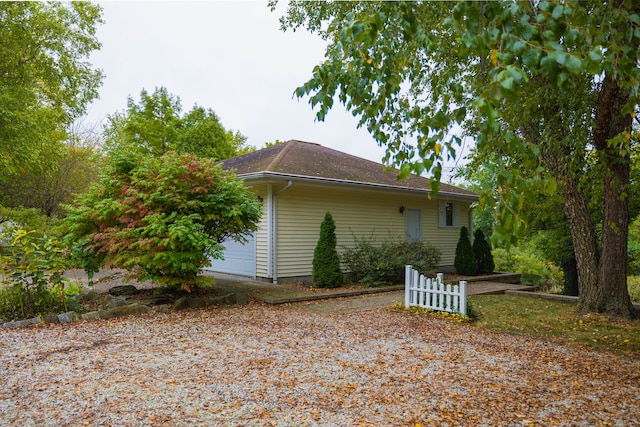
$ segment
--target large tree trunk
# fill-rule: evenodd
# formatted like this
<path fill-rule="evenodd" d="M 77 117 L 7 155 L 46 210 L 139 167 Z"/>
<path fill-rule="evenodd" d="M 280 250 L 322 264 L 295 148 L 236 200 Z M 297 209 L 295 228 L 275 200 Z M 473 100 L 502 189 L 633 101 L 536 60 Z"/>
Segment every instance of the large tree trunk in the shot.
<path fill-rule="evenodd" d="M 557 175 L 565 185 L 561 189 L 563 194 L 564 208 L 573 240 L 578 279 L 579 298 L 582 299 L 583 295 L 596 291 L 599 287 L 599 274 L 600 254 L 598 248 L 597 235 L 587 201 L 575 178 L 568 174 Z"/>
<path fill-rule="evenodd" d="M 630 150 L 626 147 L 611 143 L 611 139 L 631 129 L 632 119 L 630 115 L 622 115 L 622 109 L 629 93 L 620 87 L 614 78 L 606 76 L 602 84 L 598 100 L 595 119 L 594 146 L 600 154 L 600 161 L 603 167 L 604 195 L 604 206 L 602 230 L 602 248 L 600 264 L 599 287 L 586 289 L 580 296 L 579 305 L 582 310 L 604 312 L 628 318 L 635 317 L 635 311 L 630 299 L 627 286 L 627 251 L 629 218 Z"/>
<path fill-rule="evenodd" d="M 578 284 L 579 284 L 577 264 L 576 260 L 574 255 L 571 260 L 566 261 L 561 264 L 562 269 L 564 274 L 564 287 L 563 291 L 564 295 L 575 296 L 579 296 L 579 289 Z"/>

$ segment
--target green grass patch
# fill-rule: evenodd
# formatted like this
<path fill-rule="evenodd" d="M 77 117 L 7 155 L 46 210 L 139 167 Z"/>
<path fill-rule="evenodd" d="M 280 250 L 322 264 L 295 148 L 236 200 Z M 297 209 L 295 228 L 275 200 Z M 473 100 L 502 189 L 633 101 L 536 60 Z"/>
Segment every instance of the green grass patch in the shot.
<path fill-rule="evenodd" d="M 616 319 L 604 315 L 591 313 L 587 314 L 580 314 L 574 305 L 541 299 L 522 296 L 502 295 L 480 295 L 468 298 L 473 303 L 477 316 L 476 325 L 493 329 L 502 330 L 520 334 L 529 335 L 572 344 L 582 344 L 593 348 L 620 353 L 633 353 L 640 354 L 640 320 L 628 321 Z"/>

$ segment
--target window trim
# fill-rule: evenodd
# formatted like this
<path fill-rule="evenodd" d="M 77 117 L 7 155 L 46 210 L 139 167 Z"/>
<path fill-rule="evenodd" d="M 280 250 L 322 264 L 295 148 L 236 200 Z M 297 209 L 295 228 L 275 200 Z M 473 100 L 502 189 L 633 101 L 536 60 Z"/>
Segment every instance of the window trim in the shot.
<path fill-rule="evenodd" d="M 439 201 L 439 209 L 438 222 L 440 228 L 461 228 L 460 207 L 460 203 L 456 202 L 448 201 Z M 447 219 L 447 212 L 450 205 L 451 219 L 451 224 L 448 224 Z"/>

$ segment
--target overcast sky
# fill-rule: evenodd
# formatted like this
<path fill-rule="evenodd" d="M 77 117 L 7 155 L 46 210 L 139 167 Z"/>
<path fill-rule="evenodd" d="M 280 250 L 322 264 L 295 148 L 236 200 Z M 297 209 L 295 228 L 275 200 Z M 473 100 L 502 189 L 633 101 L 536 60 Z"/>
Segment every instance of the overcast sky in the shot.
<path fill-rule="evenodd" d="M 91 105 L 88 117 L 88 124 L 103 121 L 106 116 L 125 109 L 129 94 L 137 101 L 143 88 L 150 92 L 161 86 L 180 98 L 184 113 L 196 104 L 214 110 L 225 128 L 239 131 L 248 138 L 249 144 L 261 149 L 267 141 L 296 139 L 317 143 L 380 163 L 384 153 L 365 129 L 357 129 L 357 120 L 337 102 L 323 122 L 317 122 L 307 98 L 297 99 L 293 95 L 294 90 L 310 78 L 313 67 L 323 60 L 324 42 L 317 36 L 303 30 L 282 32 L 277 19 L 285 12 L 283 3 L 276 12 L 271 12 L 264 1 L 229 1 L 185 2 L 151 1 L 135 2 L 102 2 L 104 23 L 98 30 L 97 36 L 102 44 L 102 49 L 91 56 L 91 63 L 103 70 L 106 76 L 98 100 Z"/>

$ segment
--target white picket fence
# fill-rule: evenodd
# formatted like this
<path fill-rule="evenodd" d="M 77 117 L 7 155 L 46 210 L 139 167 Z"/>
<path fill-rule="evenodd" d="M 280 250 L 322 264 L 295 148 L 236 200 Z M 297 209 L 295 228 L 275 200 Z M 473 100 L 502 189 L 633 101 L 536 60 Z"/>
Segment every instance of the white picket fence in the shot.
<path fill-rule="evenodd" d="M 458 285 L 444 284 L 442 273 L 438 273 L 435 279 L 425 277 L 416 270 L 412 269 L 412 265 L 405 265 L 405 307 L 417 306 L 440 311 L 455 312 L 467 315 L 467 305 L 466 301 L 467 281 L 460 281 Z"/>

